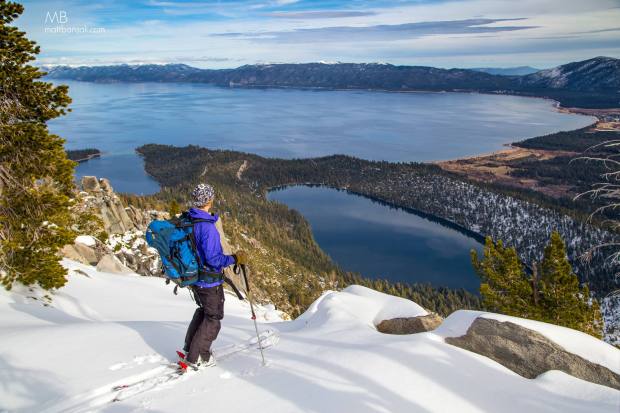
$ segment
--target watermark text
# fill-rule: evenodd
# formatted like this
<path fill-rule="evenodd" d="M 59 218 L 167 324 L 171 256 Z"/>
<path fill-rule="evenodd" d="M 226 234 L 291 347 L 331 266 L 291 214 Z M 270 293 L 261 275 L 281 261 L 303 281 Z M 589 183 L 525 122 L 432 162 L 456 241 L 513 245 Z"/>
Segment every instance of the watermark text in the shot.
<path fill-rule="evenodd" d="M 107 31 L 102 27 L 92 27 L 85 24 L 79 25 L 71 25 L 70 22 L 69 16 L 66 10 L 56 10 L 52 11 L 47 11 L 45 18 L 44 32 L 54 34 L 59 33 L 63 34 L 72 33 L 78 34 L 95 33 L 104 33 Z"/>

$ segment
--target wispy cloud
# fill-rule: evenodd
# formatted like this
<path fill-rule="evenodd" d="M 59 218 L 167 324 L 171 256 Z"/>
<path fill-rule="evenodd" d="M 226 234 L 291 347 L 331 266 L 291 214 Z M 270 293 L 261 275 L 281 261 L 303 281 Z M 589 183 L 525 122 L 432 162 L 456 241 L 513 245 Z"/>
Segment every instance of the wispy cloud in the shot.
<path fill-rule="evenodd" d="M 171 15 L 203 15 L 215 13 L 233 16 L 238 16 L 244 14 L 244 11 L 263 9 L 272 9 L 297 3 L 300 0 L 236 0 L 222 1 L 218 0 L 206 1 L 171 1 L 150 0 L 146 4 L 152 7 L 161 8 L 164 13 Z"/>
<path fill-rule="evenodd" d="M 312 11 L 290 12 L 276 12 L 266 13 L 266 16 L 278 18 L 295 19 L 305 20 L 308 19 L 328 19 L 339 18 L 356 17 L 377 15 L 377 13 L 373 11 L 356 11 L 334 10 L 332 11 Z"/>
<path fill-rule="evenodd" d="M 93 2 L 78 0 L 25 0 L 26 13 L 16 23 L 43 48 L 39 60 L 98 64 L 122 62 L 183 62 L 202 67 L 230 67 L 264 61 L 280 62 L 339 61 L 365 62 L 382 61 L 398 64 L 434 65 L 444 67 L 514 66 L 527 65 L 546 67 L 599 55 L 620 56 L 620 10 L 617 0 L 521 0 L 517 1 L 495 0 L 190 0 L 100 0 Z M 44 33 L 46 12 L 65 9 L 71 26 L 105 27 L 105 33 L 93 35 Z"/>
<path fill-rule="evenodd" d="M 601 33 L 616 32 L 620 31 L 620 27 L 616 27 L 614 28 L 609 28 L 596 30 L 592 30 L 575 32 L 571 33 L 576 35 L 581 34 L 594 34 Z"/>
<path fill-rule="evenodd" d="M 363 27 L 348 26 L 328 27 L 305 29 L 298 29 L 290 31 L 242 32 L 230 33 L 218 33 L 211 35 L 259 41 L 275 41 L 285 43 L 307 43 L 321 41 L 329 41 L 333 42 L 344 41 L 350 42 L 352 38 L 358 41 L 381 41 L 411 39 L 434 35 L 492 33 L 532 29 L 538 26 L 491 26 L 491 24 L 512 21 L 524 20 L 523 18 L 505 19 L 470 19 L 450 21 L 436 21 L 387 25 L 361 26 Z"/>

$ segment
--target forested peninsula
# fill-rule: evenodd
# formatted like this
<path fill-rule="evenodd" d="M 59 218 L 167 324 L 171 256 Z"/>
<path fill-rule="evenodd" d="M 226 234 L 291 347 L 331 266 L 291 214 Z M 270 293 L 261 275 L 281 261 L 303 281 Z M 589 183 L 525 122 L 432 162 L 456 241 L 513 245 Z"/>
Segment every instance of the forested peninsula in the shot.
<path fill-rule="evenodd" d="M 376 162 L 338 155 L 319 158 L 289 160 L 264 158 L 256 155 L 231 151 L 211 150 L 196 146 L 178 147 L 163 145 L 145 145 L 137 150 L 145 159 L 147 172 L 160 182 L 164 188 L 161 195 L 181 202 L 192 184 L 205 175 L 218 186 L 231 189 L 227 196 L 242 198 L 246 194 L 264 205 L 275 204 L 266 200 L 266 193 L 270 188 L 299 184 L 321 185 L 346 190 L 394 205 L 423 212 L 483 236 L 490 236 L 516 248 L 525 263 L 537 262 L 552 230 L 558 231 L 567 243 L 568 255 L 582 282 L 587 282 L 596 295 L 603 296 L 619 285 L 613 275 L 619 269 L 605 259 L 606 251 L 595 250 L 588 263 L 579 258 L 594 246 L 618 240 L 618 236 L 602 227 L 586 222 L 587 215 L 539 194 L 470 181 L 431 164 Z M 260 223 L 254 215 L 272 211 L 275 220 L 290 215 L 290 224 L 277 226 L 288 232 L 287 237 L 292 240 L 311 240 L 309 227 L 303 218 L 283 206 L 250 211 L 241 199 L 237 199 L 235 209 L 231 214 L 243 217 L 249 222 Z M 307 251 L 319 254 L 320 249 L 314 245 L 311 250 L 300 244 L 300 250 L 287 256 L 308 256 L 307 264 L 327 261 L 314 259 Z M 269 224 L 269 217 L 263 216 L 259 219 Z M 226 207 L 232 209 L 232 205 L 227 198 Z"/>

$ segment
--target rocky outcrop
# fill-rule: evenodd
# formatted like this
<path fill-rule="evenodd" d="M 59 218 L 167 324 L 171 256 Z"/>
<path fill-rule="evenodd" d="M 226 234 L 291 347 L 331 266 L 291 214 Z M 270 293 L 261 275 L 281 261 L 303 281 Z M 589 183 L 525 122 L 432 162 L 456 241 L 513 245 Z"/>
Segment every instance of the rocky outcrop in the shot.
<path fill-rule="evenodd" d="M 118 258 L 112 254 L 107 254 L 98 262 L 96 267 L 97 271 L 119 274 L 133 273 L 134 271 L 122 264 Z"/>
<path fill-rule="evenodd" d="M 90 265 L 96 265 L 98 261 L 95 255 L 93 250 L 89 247 L 84 248 L 78 244 L 68 244 L 63 247 L 61 251 L 62 256 L 69 259 L 85 264 Z"/>
<path fill-rule="evenodd" d="M 108 240 L 104 243 L 92 237 L 86 236 L 77 237 L 75 244 L 65 245 L 61 252 L 64 257 L 89 265 L 95 265 L 102 271 L 117 273 L 135 272 L 142 275 L 159 275 L 159 257 L 155 250 L 149 248 L 144 239 L 144 231 L 150 222 L 155 219 L 169 219 L 169 214 L 159 211 L 145 211 L 133 206 L 125 206 L 122 201 L 114 191 L 109 181 L 105 178 L 99 179 L 93 176 L 84 176 L 81 181 L 81 190 L 80 197 L 83 209 L 91 211 L 101 219 L 105 231 L 108 235 Z"/>
<path fill-rule="evenodd" d="M 133 230 L 122 234 L 117 234 L 111 235 L 107 242 L 108 245 L 120 262 L 135 272 L 142 275 L 149 276 L 161 276 L 160 265 L 160 260 L 157 251 L 149 247 L 145 239 L 144 232 L 139 230 Z"/>
<path fill-rule="evenodd" d="M 159 211 L 143 211 L 132 206 L 125 207 L 120 199 L 114 192 L 109 180 L 104 178 L 98 179 L 93 176 L 84 176 L 81 181 L 81 186 L 84 193 L 82 198 L 88 207 L 93 208 L 102 219 L 105 231 L 109 234 L 122 234 L 128 231 L 135 230 L 145 230 L 149 222 L 154 219 L 164 219 L 168 218 L 167 214 Z"/>
<path fill-rule="evenodd" d="M 501 322 L 493 319 L 477 318 L 471 325 L 464 336 L 458 337 L 449 337 L 444 340 L 450 344 L 488 357 L 524 377 L 532 379 L 549 370 L 559 370 L 576 377 L 587 381 L 620 390 L 620 376 L 607 368 L 587 360 L 566 350 L 539 333 L 511 322 Z"/>
<path fill-rule="evenodd" d="M 103 222 L 105 231 L 111 234 L 119 234 L 135 228 L 133 223 L 118 196 L 114 193 L 108 180 L 104 178 L 98 180 L 95 176 L 86 176 L 81 179 L 82 190 L 88 194 L 83 198 L 87 205 L 97 211 Z"/>
<path fill-rule="evenodd" d="M 122 201 L 114 191 L 109 181 L 105 178 L 99 179 L 92 176 L 84 176 L 81 181 L 82 192 L 80 197 L 84 203 L 84 209 L 90 210 L 102 219 L 105 231 L 108 235 L 108 239 L 105 244 L 91 237 L 84 237 L 93 239 L 90 246 L 76 241 L 73 245 L 66 245 L 61 252 L 65 257 L 85 264 L 96 265 L 98 270 L 107 272 L 118 273 L 135 272 L 142 275 L 151 276 L 161 276 L 160 261 L 157 251 L 149 247 L 145 240 L 145 230 L 151 221 L 157 219 L 169 219 L 169 214 L 165 212 L 152 210 L 147 211 L 131 206 L 124 206 Z M 229 255 L 233 252 L 223 231 L 221 220 L 217 220 L 216 227 L 219 232 L 224 253 Z M 233 273 L 232 268 L 226 268 L 226 275 L 234 281 L 236 285 L 243 286 L 239 276 Z"/>
<path fill-rule="evenodd" d="M 109 248 L 102 242 L 90 237 L 91 242 L 85 243 L 79 239 L 83 237 L 78 237 L 73 244 L 65 245 L 61 251 L 62 255 L 67 258 L 89 265 L 96 265 L 103 256 L 109 253 Z"/>
<path fill-rule="evenodd" d="M 419 333 L 433 330 L 439 326 L 443 321 L 442 317 L 435 313 L 431 313 L 424 316 L 413 317 L 397 318 L 381 321 L 376 327 L 379 332 L 387 334 L 394 334 L 399 335 Z"/>

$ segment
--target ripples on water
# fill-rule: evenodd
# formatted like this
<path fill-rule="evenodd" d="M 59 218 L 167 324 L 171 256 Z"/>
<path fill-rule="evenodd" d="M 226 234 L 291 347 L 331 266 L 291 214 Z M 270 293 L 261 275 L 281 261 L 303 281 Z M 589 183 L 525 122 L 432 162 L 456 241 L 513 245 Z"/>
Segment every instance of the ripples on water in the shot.
<path fill-rule="evenodd" d="M 140 193 L 150 193 L 157 190 L 157 184 L 142 171 L 142 161 L 133 153 L 136 147 L 149 143 L 181 145 L 195 144 L 211 148 L 231 149 L 284 158 L 310 157 L 334 154 L 347 154 L 367 159 L 397 161 L 424 161 L 456 158 L 493 151 L 501 148 L 503 144 L 528 137 L 585 126 L 592 122 L 590 117 L 556 112 L 550 101 L 523 97 L 456 93 L 398 93 L 355 91 L 318 91 L 279 89 L 230 89 L 198 84 L 132 83 L 103 84 L 67 81 L 73 101 L 71 114 L 50 122 L 51 130 L 65 138 L 69 149 L 95 147 L 105 152 L 104 157 L 79 165 L 78 175 L 96 174 L 108 176 L 117 190 Z"/>

